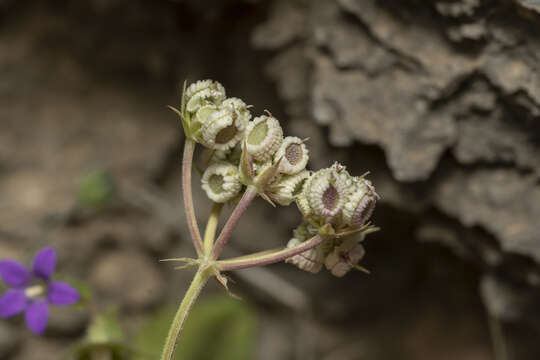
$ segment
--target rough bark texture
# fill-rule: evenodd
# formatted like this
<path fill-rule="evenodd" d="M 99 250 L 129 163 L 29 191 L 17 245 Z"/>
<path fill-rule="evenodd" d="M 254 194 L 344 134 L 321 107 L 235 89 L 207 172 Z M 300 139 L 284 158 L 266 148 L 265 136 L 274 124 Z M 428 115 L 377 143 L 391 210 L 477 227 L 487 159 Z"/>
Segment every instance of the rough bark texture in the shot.
<path fill-rule="evenodd" d="M 259 114 L 268 109 L 285 124 L 286 133 L 309 139 L 311 168 L 318 169 L 338 160 L 358 175 L 368 171 L 382 198 L 373 219 L 384 230 L 369 237 L 364 265 L 372 274 L 352 273 L 339 281 L 326 274 L 310 275 L 285 264 L 270 267 L 271 272 L 290 282 L 298 307 L 281 282 L 255 272 L 238 276 L 234 291 L 254 301 L 261 316 L 257 359 L 384 359 L 495 359 L 492 343 L 506 343 L 509 360 L 540 359 L 540 55 L 540 4 L 532 0 L 392 1 L 388 0 L 172 1 L 115 0 L 28 2 L 0 0 L 0 256 L 24 260 L 46 242 L 59 250 L 61 271 L 93 284 L 100 307 L 118 303 L 126 325 L 133 327 L 156 306 L 178 300 L 191 274 L 174 272 L 168 266 L 157 264 L 156 258 L 191 255 L 178 187 L 182 137 L 177 119 L 163 105 L 177 105 L 179 84 L 185 79 L 214 78 L 224 83 L 229 94 L 243 98 Z M 29 338 L 20 321 L 0 322 L 0 359 L 44 360 L 60 358 L 64 348 L 81 336 L 89 318 L 61 310 L 51 315 L 51 325 L 44 338 Z M 231 247 L 239 252 L 256 251 L 286 244 L 300 218 L 293 206 L 276 210 L 257 200 L 233 236 Z M 118 195 L 113 205 L 97 213 L 83 213 L 74 205 L 78 179 L 92 168 L 105 168 L 114 179 Z M 201 223 L 211 210 L 194 177 L 195 201 Z M 277 288 L 274 296 L 256 288 Z"/>
<path fill-rule="evenodd" d="M 319 125 L 329 128 L 328 141 L 332 147 L 357 149 L 344 163 L 357 163 L 352 167 L 371 170 L 385 203 L 404 213 L 412 213 L 417 222 L 416 239 L 439 241 L 479 266 L 479 289 L 484 303 L 491 315 L 500 320 L 520 323 L 532 321 L 538 335 L 540 248 L 540 186 L 540 37 L 540 3 L 535 1 L 485 1 L 481 0 L 433 1 L 336 0 L 316 2 L 304 1 L 282 1 L 275 4 L 266 23 L 257 28 L 253 36 L 255 46 L 272 51 L 274 55 L 267 68 L 269 76 L 274 79 L 292 123 L 310 122 L 312 118 Z M 510 358 L 535 357 L 539 352 L 519 353 L 515 346 Z M 378 162 L 366 160 L 379 150 L 385 152 Z"/>

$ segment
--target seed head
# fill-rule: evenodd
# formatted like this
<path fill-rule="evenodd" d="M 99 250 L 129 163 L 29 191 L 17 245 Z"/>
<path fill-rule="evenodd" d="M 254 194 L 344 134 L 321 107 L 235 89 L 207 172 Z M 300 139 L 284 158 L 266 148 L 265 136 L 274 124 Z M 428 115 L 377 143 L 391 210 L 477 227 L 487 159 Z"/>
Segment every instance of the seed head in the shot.
<path fill-rule="evenodd" d="M 281 144 L 283 140 L 283 131 L 277 119 L 270 116 L 263 115 L 255 118 L 254 120 L 247 125 L 246 134 L 246 140 L 247 152 L 256 160 L 262 162 L 266 162 L 270 160 Z"/>
<path fill-rule="evenodd" d="M 351 191 L 343 208 L 343 217 L 345 222 L 352 227 L 358 227 L 364 224 L 371 216 L 374 210 L 378 196 L 375 192 L 374 188 L 369 180 L 362 178 L 354 178 L 354 183 L 351 187 Z"/>
<path fill-rule="evenodd" d="M 297 197 L 303 190 L 304 185 L 306 181 L 310 175 L 306 169 L 300 172 L 293 175 L 289 175 L 283 176 L 275 183 L 275 189 L 272 193 L 272 197 L 275 201 L 281 205 L 286 206 L 290 205 Z"/>
<path fill-rule="evenodd" d="M 306 187 L 304 187 L 304 193 L 314 214 L 317 216 L 331 220 L 340 214 L 345 203 L 350 177 L 342 165 L 335 163 L 332 167 L 320 170 L 314 173 Z"/>
<path fill-rule="evenodd" d="M 202 178 L 202 188 L 210 199 L 218 203 L 224 203 L 234 198 L 240 191 L 242 186 L 239 179 L 237 167 L 225 162 L 217 162 L 210 165 L 205 171 Z"/>
<path fill-rule="evenodd" d="M 186 106 L 186 110 L 189 112 L 194 113 L 201 107 L 208 104 L 220 105 L 225 98 L 225 89 L 219 82 L 207 79 L 209 80 L 200 80 L 190 85 L 185 92 Z"/>
<path fill-rule="evenodd" d="M 287 136 L 289 137 L 285 137 L 281 145 L 274 156 L 274 161 L 281 159 L 280 168 L 281 173 L 292 175 L 304 170 L 307 164 L 309 156 L 308 155 L 308 151 L 305 145 L 301 139 L 297 137 Z"/>
<path fill-rule="evenodd" d="M 202 125 L 202 143 L 207 147 L 217 150 L 227 150 L 233 148 L 242 138 L 246 125 L 245 116 L 241 116 L 230 106 L 225 107 L 221 106 L 219 110 L 211 113 L 210 114 Z M 202 108 L 198 111 L 205 110 Z"/>

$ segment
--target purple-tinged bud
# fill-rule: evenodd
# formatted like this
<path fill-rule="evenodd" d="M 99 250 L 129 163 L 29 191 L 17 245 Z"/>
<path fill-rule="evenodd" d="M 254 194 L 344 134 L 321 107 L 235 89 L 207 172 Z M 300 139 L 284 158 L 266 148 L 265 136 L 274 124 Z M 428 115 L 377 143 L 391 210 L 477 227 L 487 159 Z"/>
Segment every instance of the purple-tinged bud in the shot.
<path fill-rule="evenodd" d="M 284 260 L 288 263 L 290 263 L 298 267 L 299 269 L 313 273 L 318 273 L 322 268 L 324 260 L 324 256 L 318 247 L 316 247 Z M 287 248 L 291 248 L 301 244 L 301 241 L 295 238 L 291 238 L 287 245 Z"/>

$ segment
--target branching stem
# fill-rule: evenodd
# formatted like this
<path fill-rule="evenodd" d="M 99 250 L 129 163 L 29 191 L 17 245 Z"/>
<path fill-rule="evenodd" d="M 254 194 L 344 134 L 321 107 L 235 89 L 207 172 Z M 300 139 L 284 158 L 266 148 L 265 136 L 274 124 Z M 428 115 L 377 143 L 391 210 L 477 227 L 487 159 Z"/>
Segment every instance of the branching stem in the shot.
<path fill-rule="evenodd" d="M 203 242 L 204 248 L 204 255 L 208 255 L 211 253 L 214 242 L 216 232 L 219 222 L 219 218 L 223 205 L 222 203 L 214 203 L 214 205 L 206 226 Z"/>
<path fill-rule="evenodd" d="M 234 229 L 241 217 L 257 194 L 257 189 L 253 186 L 248 186 L 241 199 L 236 206 L 221 232 L 215 243 L 214 247 L 211 254 L 211 259 L 215 260 L 218 258 L 229 239 Z"/>

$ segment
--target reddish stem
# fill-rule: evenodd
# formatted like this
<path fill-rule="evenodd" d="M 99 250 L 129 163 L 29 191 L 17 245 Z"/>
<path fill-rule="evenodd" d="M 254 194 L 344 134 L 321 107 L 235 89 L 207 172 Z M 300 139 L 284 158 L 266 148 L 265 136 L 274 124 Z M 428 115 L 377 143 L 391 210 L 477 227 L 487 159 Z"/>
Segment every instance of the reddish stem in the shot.
<path fill-rule="evenodd" d="M 253 186 L 248 186 L 241 199 L 236 206 L 228 220 L 217 239 L 211 255 L 211 259 L 215 260 L 219 257 L 224 247 L 228 241 L 234 229 L 241 217 L 257 194 L 257 189 Z"/>
<path fill-rule="evenodd" d="M 192 241 L 198 255 L 203 255 L 203 244 L 196 218 L 194 209 L 191 182 L 192 167 L 194 150 L 196 144 L 193 140 L 186 137 L 184 147 L 182 166 L 182 186 L 184 205 L 188 226 Z"/>
<path fill-rule="evenodd" d="M 227 271 L 243 269 L 258 266 L 262 266 L 279 262 L 311 249 L 321 244 L 326 239 L 318 234 L 310 239 L 294 247 L 275 251 L 266 251 L 245 256 L 221 261 L 218 261 L 219 268 L 223 271 Z"/>

